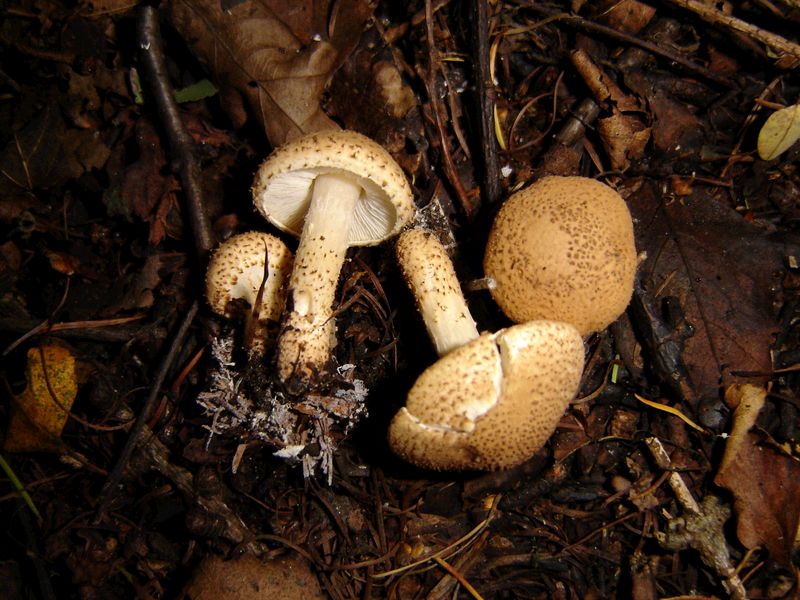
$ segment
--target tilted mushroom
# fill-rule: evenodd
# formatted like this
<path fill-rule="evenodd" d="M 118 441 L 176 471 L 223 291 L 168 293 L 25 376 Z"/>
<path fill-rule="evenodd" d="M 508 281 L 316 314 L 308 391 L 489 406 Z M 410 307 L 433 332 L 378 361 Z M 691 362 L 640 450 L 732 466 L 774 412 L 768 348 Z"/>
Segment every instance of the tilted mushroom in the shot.
<path fill-rule="evenodd" d="M 552 434 L 565 410 L 578 391 L 584 362 L 584 349 L 581 335 L 569 324 L 550 321 L 534 321 L 487 334 L 452 351 L 426 370 L 417 380 L 408 395 L 406 404 L 391 421 L 388 440 L 393 451 L 406 460 L 426 468 L 448 470 L 483 469 L 487 470 L 511 467 L 529 458 L 538 451 Z"/>
<path fill-rule="evenodd" d="M 444 249 L 433 234 L 418 230 L 402 233 L 398 242 L 397 255 L 405 278 L 415 296 L 419 309 L 438 351 L 446 354 L 420 376 L 408 394 L 406 406 L 395 415 L 389 427 L 389 443 L 394 452 L 410 462 L 426 468 L 455 470 L 508 468 L 531 457 L 550 437 L 566 407 L 578 391 L 584 360 L 584 346 L 579 332 L 570 324 L 548 321 L 537 321 L 511 327 L 492 334 L 479 335 L 460 290 L 456 275 Z"/>
<path fill-rule="evenodd" d="M 365 136 L 349 131 L 326 131 L 299 138 L 277 149 L 261 166 L 256 176 L 253 191 L 256 208 L 278 228 L 300 237 L 289 287 L 288 312 L 278 344 L 278 375 L 284 382 L 294 375 L 302 384 L 312 383 L 315 374 L 325 368 L 335 344 L 335 330 L 333 308 L 338 281 L 348 247 L 377 244 L 397 234 L 415 211 L 412 192 L 403 172 L 385 149 Z"/>
<path fill-rule="evenodd" d="M 497 214 L 488 239 L 484 259 L 484 274 L 494 283 L 490 287 L 491 294 L 504 313 L 514 322 L 547 319 L 572 323 L 584 335 L 604 329 L 624 311 L 631 298 L 637 261 L 631 215 L 624 200 L 610 187 L 593 179 L 581 177 L 546 177 L 510 197 Z"/>
<path fill-rule="evenodd" d="M 286 286 L 292 266 L 292 254 L 283 242 L 275 236 L 261 232 L 249 232 L 234 236 L 221 244 L 211 256 L 206 274 L 206 292 L 209 305 L 214 312 L 229 318 L 233 316 L 236 300 L 243 300 L 250 308 L 246 321 L 245 344 L 253 354 L 264 354 L 267 329 L 270 321 L 279 322 L 285 304 L 286 296 Z"/>

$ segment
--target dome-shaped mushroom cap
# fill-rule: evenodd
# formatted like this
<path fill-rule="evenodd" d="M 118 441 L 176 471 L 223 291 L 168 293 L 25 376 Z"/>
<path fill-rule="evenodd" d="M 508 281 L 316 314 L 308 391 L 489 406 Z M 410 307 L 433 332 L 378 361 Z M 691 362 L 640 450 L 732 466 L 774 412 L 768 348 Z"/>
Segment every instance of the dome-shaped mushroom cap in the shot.
<path fill-rule="evenodd" d="M 632 220 L 625 202 L 613 189 L 598 181 L 581 177 L 546 177 L 507 199 L 496 216 L 487 244 L 484 260 L 484 272 L 496 285 L 490 292 L 502 310 L 512 321 L 521 322 L 538 319 L 549 319 L 573 323 L 583 335 L 604 329 L 624 311 L 631 297 L 637 261 Z"/>
<path fill-rule="evenodd" d="M 409 393 L 406 406 L 394 417 L 389 430 L 389 442 L 394 452 L 410 462 L 426 468 L 449 470 L 508 468 L 532 456 L 550 437 L 565 409 L 578 391 L 584 360 L 584 347 L 580 333 L 570 324 L 548 321 L 534 321 L 482 336 L 470 343 L 454 350 L 426 370 L 418 379 Z"/>
<path fill-rule="evenodd" d="M 348 174 L 360 184 L 363 191 L 356 205 L 353 221 L 350 227 L 349 245 L 367 245 L 376 244 L 396 234 L 413 216 L 415 209 L 412 192 L 403 171 L 386 150 L 374 141 L 358 133 L 344 130 L 332 130 L 311 134 L 294 140 L 275 150 L 260 167 L 253 186 L 253 195 L 256 208 L 278 228 L 299 237 L 310 201 L 315 178 L 324 173 Z"/>
<path fill-rule="evenodd" d="M 253 307 L 264 276 L 265 257 L 268 256 L 268 276 L 262 297 L 261 319 L 279 320 L 284 305 L 286 293 L 285 287 L 291 271 L 293 259 L 291 252 L 279 238 L 264 232 L 247 232 L 233 237 L 222 243 L 211 256 L 206 274 L 206 290 L 208 303 L 215 313 L 230 317 L 228 310 L 229 303 L 236 299 L 242 299 Z"/>

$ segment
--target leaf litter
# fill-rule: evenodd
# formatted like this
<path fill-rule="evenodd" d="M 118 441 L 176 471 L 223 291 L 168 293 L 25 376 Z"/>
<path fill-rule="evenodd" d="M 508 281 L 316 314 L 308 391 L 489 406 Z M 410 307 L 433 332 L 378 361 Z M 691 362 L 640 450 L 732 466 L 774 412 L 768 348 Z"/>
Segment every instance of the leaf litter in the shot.
<path fill-rule="evenodd" d="M 57 456 L 6 449 L 11 476 L 5 503 L 16 503 L 20 480 L 42 515 L 40 530 L 25 529 L 23 509 L 14 513 L 1 560 L 20 587 L 46 598 L 55 583 L 64 597 L 176 597 L 204 556 L 233 555 L 239 546 L 268 557 L 301 557 L 311 568 L 329 597 L 620 597 L 740 594 L 769 598 L 791 597 L 797 590 L 798 333 L 797 152 L 786 117 L 798 93 L 790 66 L 795 34 L 774 18 L 783 4 L 735 7 L 736 17 L 761 26 L 729 35 L 728 20 L 686 2 L 681 11 L 640 3 L 489 3 L 485 24 L 457 3 L 171 1 L 164 11 L 175 30 L 165 29 L 173 85 L 182 89 L 209 78 L 220 92 L 180 106 L 191 131 L 209 192 L 208 215 L 218 236 L 265 226 L 250 209 L 248 187 L 265 148 L 314 129 L 344 125 L 375 137 L 399 159 L 422 205 L 440 206 L 460 276 L 479 281 L 482 246 L 494 209 L 476 182 L 494 178 L 504 197 L 543 173 L 591 175 L 619 187 L 634 214 L 641 268 L 632 310 L 609 330 L 589 339 L 583 403 L 569 409 L 550 443 L 526 464 L 499 473 L 434 474 L 413 469 L 388 454 L 385 427 L 415 378 L 434 358 L 388 248 L 355 250 L 343 276 L 337 359 L 344 369 L 331 389 L 288 404 L 269 374 L 237 354 L 238 329 L 204 316 L 192 327 L 147 420 L 147 429 L 105 511 L 91 520 L 109 473 L 183 308 L 197 298 L 200 277 L 157 114 L 122 83 L 121 74 L 135 65 L 134 8 L 120 3 L 85 5 L 75 14 L 47 1 L 17 2 L 0 31 L 2 49 L 14 58 L 2 71 L 6 104 L 0 115 L 3 249 L 0 302 L 6 388 L 23 398 L 26 368 L 55 336 L 70 336 L 71 354 L 89 359 L 103 373 L 77 382 L 70 419 L 45 427 Z M 482 75 L 492 84 L 494 126 L 480 139 L 473 83 Z M 468 297 L 482 328 L 494 330 L 507 323 L 483 292 Z M 474 28 L 484 26 L 490 37 L 491 74 L 481 72 Z M 760 399 L 746 414 L 733 398 L 744 389 Z M 1 413 L 7 440 L 16 404 L 9 399 Z M 146 314 L 142 327 L 115 326 L 140 311 Z M 653 462 L 653 439 L 664 449 L 668 462 Z M 100 329 L 81 324 L 87 315 L 106 319 Z M 760 46 L 765 41 L 786 54 L 777 60 Z M 671 411 L 638 402 L 637 394 Z M 70 382 L 50 381 L 61 394 Z"/>

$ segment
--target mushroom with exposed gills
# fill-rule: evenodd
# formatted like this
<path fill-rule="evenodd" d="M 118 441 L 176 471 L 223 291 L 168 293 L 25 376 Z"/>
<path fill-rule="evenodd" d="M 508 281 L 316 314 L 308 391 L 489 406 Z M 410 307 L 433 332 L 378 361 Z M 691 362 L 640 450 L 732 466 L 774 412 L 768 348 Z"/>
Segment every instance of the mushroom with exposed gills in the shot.
<path fill-rule="evenodd" d="M 625 201 L 611 187 L 590 178 L 549 176 L 514 194 L 503 204 L 492 225 L 484 256 L 484 269 L 492 296 L 503 311 L 511 320 L 518 323 L 538 319 L 548 319 L 573 323 L 583 336 L 604 329 L 624 311 L 631 298 L 637 261 L 632 219 Z"/>
<path fill-rule="evenodd" d="M 291 378 L 303 385 L 313 385 L 315 375 L 324 370 L 331 357 L 331 351 L 335 343 L 334 304 L 337 285 L 348 247 L 377 244 L 397 234 L 414 213 L 415 207 L 411 190 L 402 170 L 385 149 L 365 136 L 350 131 L 332 130 L 304 136 L 276 149 L 259 168 L 253 188 L 255 207 L 275 226 L 300 238 L 289 286 L 287 310 L 278 344 L 278 376 L 284 382 Z"/>
<path fill-rule="evenodd" d="M 440 470 L 494 469 L 511 467 L 529 458 L 547 441 L 569 403 L 577 393 L 584 364 L 584 346 L 579 332 L 570 324 L 551 321 L 535 321 L 479 335 L 467 308 L 456 275 L 444 249 L 433 234 L 415 230 L 401 234 L 397 253 L 401 268 L 436 347 L 442 357 L 419 377 L 408 394 L 406 405 L 393 417 L 388 434 L 391 450 L 406 460 L 422 467 Z"/>
<path fill-rule="evenodd" d="M 284 309 L 286 297 L 286 286 L 292 266 L 293 258 L 291 252 L 279 238 L 264 232 L 247 232 L 233 237 L 220 244 L 210 258 L 206 274 L 206 296 L 211 309 L 216 313 L 229 318 L 233 316 L 236 300 L 243 300 L 250 308 L 246 319 L 245 334 L 245 346 L 251 354 L 260 355 L 264 354 L 269 321 L 278 322 Z"/>

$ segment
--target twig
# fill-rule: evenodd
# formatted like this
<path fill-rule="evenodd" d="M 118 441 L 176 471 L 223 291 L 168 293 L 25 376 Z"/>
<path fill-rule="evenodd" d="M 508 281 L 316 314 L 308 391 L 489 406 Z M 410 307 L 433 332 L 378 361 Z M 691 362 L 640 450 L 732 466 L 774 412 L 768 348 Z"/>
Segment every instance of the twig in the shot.
<path fill-rule="evenodd" d="M 101 491 L 95 518 L 98 522 L 106 510 L 116 488 L 122 478 L 126 466 L 136 446 L 141 442 L 141 438 L 144 434 L 146 422 L 159 397 L 163 383 L 182 346 L 191 325 L 199 309 L 199 303 L 196 299 L 188 309 L 173 339 L 166 355 L 163 359 L 155 376 L 145 403 L 138 415 L 123 449 L 114 467 L 110 473 Z"/>
<path fill-rule="evenodd" d="M 661 47 L 656 44 L 616 30 L 611 27 L 590 21 L 579 16 L 560 12 L 540 5 L 534 2 L 529 2 L 524 5 L 534 12 L 544 15 L 548 18 L 548 22 L 557 21 L 589 31 L 639 47 L 651 53 L 662 57 L 682 67 L 688 71 L 729 89 L 736 88 L 735 82 L 730 79 L 716 74 L 677 53 Z"/>
<path fill-rule="evenodd" d="M 0 332 L 27 333 L 26 340 L 33 336 L 45 335 L 76 338 L 106 342 L 128 342 L 137 334 L 145 335 L 149 326 L 135 325 L 128 324 L 143 319 L 145 315 L 136 315 L 122 318 L 52 323 L 48 320 L 44 322 L 34 319 L 0 318 Z"/>
<path fill-rule="evenodd" d="M 438 132 L 442 155 L 443 166 L 448 179 L 468 219 L 474 215 L 475 208 L 461 182 L 454 164 L 447 139 L 444 125 L 446 118 L 445 110 L 436 91 L 436 71 L 442 68 L 435 45 L 434 33 L 433 12 L 431 0 L 425 0 L 427 41 L 429 60 L 429 67 L 425 82 L 427 93 L 431 103 L 435 124 Z"/>
<path fill-rule="evenodd" d="M 159 28 L 156 10 L 151 6 L 143 6 L 140 10 L 138 26 L 138 36 L 140 48 L 140 56 L 145 76 L 167 135 L 172 156 L 177 166 L 187 203 L 187 211 L 198 255 L 203 258 L 214 245 L 210 224 L 207 215 L 201 184 L 200 167 L 193 151 L 194 143 L 182 120 L 169 78 Z"/>
<path fill-rule="evenodd" d="M 783 37 L 769 31 L 762 29 L 733 16 L 725 14 L 716 8 L 714 4 L 705 2 L 701 0 L 667 0 L 670 2 L 694 13 L 707 22 L 716 25 L 721 25 L 735 31 L 741 32 L 776 51 L 800 60 L 800 45 L 791 42 Z"/>
<path fill-rule="evenodd" d="M 461 573 L 443 559 L 439 557 L 434 557 L 434 561 L 438 564 L 465 588 L 475 600 L 483 600 L 482 596 L 477 591 Z"/>
<path fill-rule="evenodd" d="M 495 89 L 489 65 L 489 53 L 490 49 L 488 15 L 488 0 L 473 0 L 472 17 L 474 46 L 473 51 L 476 58 L 477 71 L 474 75 L 476 82 L 476 88 L 480 119 L 480 135 L 483 158 L 483 195 L 489 206 L 493 205 L 499 200 L 501 193 L 499 178 L 499 163 L 496 138 L 494 132 Z"/>
<path fill-rule="evenodd" d="M 709 495 L 704 499 L 702 506 L 697 502 L 680 474 L 673 470 L 670 458 L 659 439 L 650 436 L 645 442 L 658 467 L 670 473 L 668 480 L 671 487 L 684 511 L 685 517 L 671 519 L 668 531 L 655 533 L 659 543 L 667 549 L 678 550 L 690 547 L 696 550 L 705 564 L 712 569 L 723 581 L 723 585 L 731 598 L 735 600 L 746 600 L 747 596 L 746 590 L 731 561 L 723 529 L 723 525 L 730 515 L 729 509 L 715 496 Z"/>
<path fill-rule="evenodd" d="M 36 518 L 38 523 L 41 524 L 43 519 L 41 514 L 27 491 L 8 462 L 4 458 L 0 453 L 0 468 L 7 476 L 13 488 L 14 488 L 31 512 Z"/>

